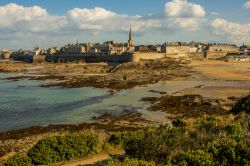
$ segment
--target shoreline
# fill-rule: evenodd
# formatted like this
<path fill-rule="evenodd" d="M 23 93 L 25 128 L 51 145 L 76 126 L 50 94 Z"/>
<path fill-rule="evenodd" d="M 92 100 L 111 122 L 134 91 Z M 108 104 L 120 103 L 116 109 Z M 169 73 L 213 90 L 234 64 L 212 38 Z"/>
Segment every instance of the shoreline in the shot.
<path fill-rule="evenodd" d="M 203 96 L 209 93 L 217 94 L 212 97 L 213 101 L 213 104 L 224 105 L 222 109 L 228 110 L 233 103 L 234 102 L 227 98 L 231 97 L 238 98 L 250 91 L 250 80 L 240 79 L 225 80 L 225 76 L 219 79 L 217 73 L 213 74 L 217 77 L 209 77 L 213 71 L 211 68 L 209 72 L 207 70 L 210 64 L 218 67 L 220 64 L 224 69 L 226 64 L 228 67 L 232 64 L 240 65 L 245 63 L 240 63 L 238 62 L 232 63 L 217 61 L 193 61 L 189 64 L 185 62 L 180 66 L 178 61 L 174 61 L 175 65 L 167 68 L 170 70 L 174 70 L 174 71 L 183 69 L 178 76 L 173 76 L 170 81 L 178 80 L 183 83 L 194 80 L 194 81 L 201 80 L 207 81 L 207 85 L 197 84 L 189 87 L 183 88 L 179 91 L 174 91 L 174 93 L 169 93 L 166 91 L 162 91 L 152 90 L 152 93 L 159 93 L 162 97 L 157 98 L 158 102 L 162 101 L 164 104 L 164 96 L 166 101 L 170 100 L 175 102 L 175 98 L 169 98 L 163 95 L 172 96 L 180 96 L 180 99 L 176 100 L 182 100 L 183 96 L 188 95 L 201 95 Z M 59 75 L 43 75 L 47 72 L 59 66 L 60 69 L 63 65 L 63 69 L 68 68 L 74 68 L 69 70 L 65 73 L 69 73 L 69 71 L 76 71 L 75 66 L 82 68 L 84 65 L 84 69 L 89 68 L 85 73 L 96 70 L 95 67 L 98 66 L 96 71 L 100 71 L 100 66 L 107 69 L 107 67 L 104 63 L 98 64 L 45 64 L 50 69 L 46 69 L 40 66 L 34 67 L 34 64 L 17 63 L 22 66 L 20 70 L 28 72 L 25 74 L 34 73 L 27 76 L 12 76 L 5 78 L 5 80 L 16 81 L 25 79 L 32 80 L 45 81 L 49 81 L 48 86 L 40 85 L 43 87 L 52 87 L 54 86 L 64 88 L 91 87 L 102 88 L 107 88 L 107 91 L 112 95 L 116 93 L 117 91 L 125 89 L 129 89 L 133 87 L 138 86 L 137 83 L 129 84 L 129 81 L 125 81 L 121 80 L 114 85 L 110 84 L 103 84 L 103 82 L 97 82 L 96 84 L 90 81 L 88 85 L 86 82 L 81 83 L 69 81 L 74 79 Z M 172 63 L 173 61 L 174 60 L 166 59 L 162 62 L 156 61 L 146 61 L 139 63 L 135 63 L 123 64 L 120 66 L 112 67 L 113 72 L 108 73 L 108 75 L 115 74 L 111 77 L 116 77 L 116 73 L 129 73 L 133 76 L 133 72 L 137 69 L 142 70 L 136 72 L 133 77 L 135 77 L 139 75 L 145 71 L 145 66 L 149 65 L 152 71 L 155 70 L 154 66 L 158 64 L 163 65 L 156 68 L 160 70 L 158 76 L 167 71 L 160 71 L 166 68 L 166 64 Z M 140 77 L 136 79 L 142 81 L 138 83 L 141 86 L 158 83 L 164 83 L 166 78 L 167 77 L 163 77 L 155 82 L 143 82 Z M 149 111 L 160 112 L 164 112 L 171 113 L 171 111 L 170 112 L 161 110 L 161 106 L 154 109 L 150 108 L 149 107 Z M 91 76 L 93 78 L 99 78 L 95 80 L 100 80 L 104 75 L 96 72 L 97 75 Z M 189 74 L 189 76 L 183 77 L 179 76 L 184 73 Z M 219 85 L 225 83 L 230 85 L 224 87 Z M 78 125 L 76 124 L 66 123 L 62 125 Z M 244 68 L 243 73 L 245 74 L 246 70 L 249 70 L 250 68 Z M 249 87 L 242 87 L 244 83 L 247 85 L 249 84 Z M 61 82 L 66 79 L 70 83 Z M 11 63 L 11 69 L 16 69 Z M 176 112 L 172 112 L 175 117 L 178 111 Z M 3 68 L 2 63 L 0 63 L 0 69 Z M 237 86 L 238 82 L 242 82 L 242 85 L 238 85 Z M 206 69 L 205 74 L 202 68 L 203 67 Z M 149 103 L 151 108 L 154 103 L 153 103 Z M 219 84 L 218 85 L 218 81 L 223 81 Z M 76 78 L 81 80 L 85 78 Z M 125 84 L 120 84 L 121 82 L 125 82 Z M 73 75 L 78 73 L 70 73 Z M 235 85 L 231 83 L 235 81 Z M 101 116 L 107 112 L 105 112 L 99 116 Z M 229 93 L 230 90 L 234 93 Z M 204 66 L 201 66 L 198 64 L 202 64 Z M 55 124 L 55 126 L 61 126 L 56 124 Z M 157 109 L 161 111 L 157 111 Z M 36 75 L 41 74 L 38 76 Z"/>

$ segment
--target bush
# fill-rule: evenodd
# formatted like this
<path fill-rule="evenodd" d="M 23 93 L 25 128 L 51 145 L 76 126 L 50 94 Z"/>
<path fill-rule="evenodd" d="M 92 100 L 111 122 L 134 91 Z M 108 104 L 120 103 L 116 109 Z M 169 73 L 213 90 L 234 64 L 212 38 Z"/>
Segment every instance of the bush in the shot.
<path fill-rule="evenodd" d="M 172 121 L 172 125 L 175 127 L 182 127 L 186 126 L 186 122 L 182 119 L 178 119 L 180 118 L 177 119 Z"/>
<path fill-rule="evenodd" d="M 216 117 L 214 116 L 207 116 L 209 117 L 204 117 L 196 121 L 195 123 L 198 129 L 201 130 L 208 131 L 214 128 L 215 126 L 216 128 Z"/>
<path fill-rule="evenodd" d="M 236 114 L 242 112 L 250 113 L 250 95 L 245 97 L 244 97 L 239 100 L 234 106 L 232 109 L 232 112 Z"/>
<path fill-rule="evenodd" d="M 206 149 L 212 154 L 217 164 L 224 165 L 245 165 L 248 163 L 249 165 L 250 155 L 250 144 L 242 141 L 238 142 L 236 140 L 228 138 L 222 138 L 213 141 L 208 144 Z"/>
<path fill-rule="evenodd" d="M 33 147 L 29 150 L 28 155 L 32 160 L 34 164 L 47 164 L 79 158 L 91 155 L 96 153 L 98 142 L 98 137 L 93 135 L 87 136 L 83 136 L 75 135 L 69 136 L 59 136 L 51 137 L 41 140 Z"/>
<path fill-rule="evenodd" d="M 243 138 L 244 134 L 245 136 L 244 132 L 244 128 L 242 127 L 241 123 L 237 122 L 235 123 L 230 125 L 226 127 L 226 130 L 230 136 L 231 137 L 235 139 L 239 139 Z"/>
<path fill-rule="evenodd" d="M 213 161 L 213 157 L 211 153 L 206 152 L 202 150 L 195 150 L 197 151 L 192 151 L 182 154 L 175 159 L 173 163 L 177 164 L 178 165 L 182 165 L 199 166 L 210 166 L 215 165 Z"/>
<path fill-rule="evenodd" d="M 139 131 L 135 132 L 130 132 L 116 133 L 112 134 L 108 142 L 109 143 L 113 145 L 118 146 L 124 148 L 126 147 L 129 142 L 133 141 L 138 139 L 139 140 L 144 137 L 144 131 Z"/>
<path fill-rule="evenodd" d="M 116 159 L 109 160 L 106 166 L 155 166 L 157 165 L 153 162 L 148 162 L 143 160 L 133 159 L 125 158 L 125 160 L 124 161 L 120 161 Z"/>
<path fill-rule="evenodd" d="M 160 163 L 167 163 L 172 156 L 175 152 L 180 150 L 180 148 L 186 148 L 184 147 L 191 145 L 185 141 L 190 141 L 189 137 L 185 134 L 185 129 L 183 128 L 177 128 L 161 127 L 153 132 L 143 134 L 145 135 L 141 139 L 137 139 L 133 141 L 130 141 L 125 149 L 126 153 L 127 154 L 135 158 L 146 160 L 152 160 L 156 161 Z"/>
<path fill-rule="evenodd" d="M 8 160 L 4 163 L 4 166 L 32 166 L 32 161 L 29 157 L 25 156 L 21 156 L 18 155 L 14 156 Z"/>

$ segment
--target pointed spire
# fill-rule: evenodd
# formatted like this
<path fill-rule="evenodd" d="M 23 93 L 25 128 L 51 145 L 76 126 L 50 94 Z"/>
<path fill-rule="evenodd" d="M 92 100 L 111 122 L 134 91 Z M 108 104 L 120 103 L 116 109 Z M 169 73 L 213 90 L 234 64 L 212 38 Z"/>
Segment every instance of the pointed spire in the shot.
<path fill-rule="evenodd" d="M 134 43 L 132 29 L 130 25 L 129 38 L 128 43 L 129 51 L 132 52 L 134 51 Z"/>
<path fill-rule="evenodd" d="M 133 38 L 131 26 L 130 26 L 129 39 L 129 40 L 133 40 Z"/>

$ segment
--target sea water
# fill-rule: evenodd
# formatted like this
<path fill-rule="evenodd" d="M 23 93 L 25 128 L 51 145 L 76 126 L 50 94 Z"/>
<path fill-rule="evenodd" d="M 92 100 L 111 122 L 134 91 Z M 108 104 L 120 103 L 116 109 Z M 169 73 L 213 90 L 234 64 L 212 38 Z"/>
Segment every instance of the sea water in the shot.
<path fill-rule="evenodd" d="M 0 73 L 0 132 L 10 130 L 23 128 L 40 125 L 41 126 L 55 124 L 75 124 L 87 122 L 93 122 L 93 117 L 97 117 L 104 113 L 121 114 L 124 110 L 141 112 L 145 118 L 161 122 L 160 121 L 165 119 L 166 114 L 158 112 L 151 112 L 148 110 L 149 104 L 140 100 L 144 97 L 158 97 L 162 95 L 151 91 L 163 91 L 169 94 L 178 92 L 185 89 L 192 88 L 199 85 L 204 85 L 204 87 L 216 86 L 229 87 L 242 87 L 250 89 L 250 82 L 224 81 L 196 81 L 190 80 L 170 81 L 160 82 L 156 84 L 141 86 L 126 90 L 121 90 L 114 94 L 110 94 L 109 89 L 92 88 L 88 87 L 80 88 L 64 88 L 58 87 L 46 88 L 39 86 L 45 82 L 25 79 L 17 81 L 7 80 L 5 78 L 17 75 Z"/>

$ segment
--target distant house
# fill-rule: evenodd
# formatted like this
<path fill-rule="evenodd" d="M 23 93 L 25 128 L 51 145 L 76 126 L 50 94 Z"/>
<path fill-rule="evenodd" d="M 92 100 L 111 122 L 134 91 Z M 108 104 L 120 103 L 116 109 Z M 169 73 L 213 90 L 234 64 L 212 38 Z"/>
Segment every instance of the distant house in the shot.
<path fill-rule="evenodd" d="M 82 54 L 86 52 L 86 48 L 82 45 L 77 44 L 73 45 L 74 44 L 70 45 L 71 44 L 67 45 L 64 47 L 64 54 L 67 55 L 77 55 Z"/>
<path fill-rule="evenodd" d="M 2 50 L 1 54 L 1 58 L 4 59 L 9 59 L 11 56 L 11 52 L 7 50 Z"/>
<path fill-rule="evenodd" d="M 157 44 L 158 45 L 141 45 L 135 46 L 135 51 L 138 52 L 156 52 L 160 53 L 161 51 L 161 45 Z"/>
<path fill-rule="evenodd" d="M 250 54 L 250 45 L 245 45 L 243 44 L 240 48 L 240 52 L 246 54 Z"/>

